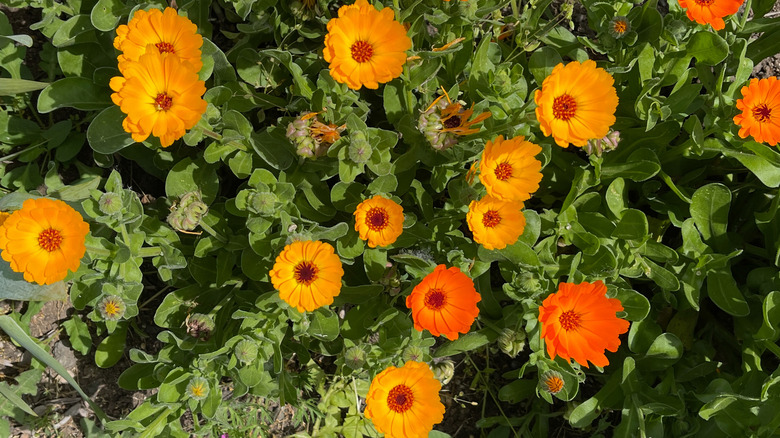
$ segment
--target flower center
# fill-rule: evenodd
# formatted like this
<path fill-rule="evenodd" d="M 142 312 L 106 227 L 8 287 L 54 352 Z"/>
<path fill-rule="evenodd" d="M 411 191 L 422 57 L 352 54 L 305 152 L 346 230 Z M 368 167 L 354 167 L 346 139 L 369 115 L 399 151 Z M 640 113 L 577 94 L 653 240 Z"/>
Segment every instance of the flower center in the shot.
<path fill-rule="evenodd" d="M 157 95 L 155 99 L 155 108 L 159 111 L 165 111 L 169 110 L 172 106 L 172 98 L 166 93 L 164 92 Z"/>
<path fill-rule="evenodd" d="M 426 294 L 424 298 L 424 305 L 431 310 L 437 311 L 444 307 L 447 301 L 446 295 L 442 289 L 431 288 Z"/>
<path fill-rule="evenodd" d="M 561 120 L 566 121 L 572 118 L 575 114 L 577 106 L 576 102 L 573 97 L 567 94 L 562 94 L 564 95 L 559 96 L 554 99 L 552 110 L 554 118 Z"/>
<path fill-rule="evenodd" d="M 389 391 L 387 399 L 388 408 L 397 413 L 402 413 L 408 410 L 412 407 L 414 400 L 414 396 L 412 391 L 407 385 L 397 385 Z"/>
<path fill-rule="evenodd" d="M 626 22 L 622 20 L 616 20 L 613 25 L 613 29 L 616 33 L 621 34 L 622 34 L 626 32 L 628 27 Z"/>
<path fill-rule="evenodd" d="M 316 265 L 311 262 L 307 261 L 302 261 L 295 266 L 293 270 L 294 272 L 294 277 L 295 281 L 299 283 L 307 286 L 314 282 L 317 278 L 317 274 L 319 270 Z"/>
<path fill-rule="evenodd" d="M 560 377 L 553 375 L 544 380 L 544 384 L 548 392 L 555 394 L 559 392 L 563 389 L 564 385 L 564 381 Z"/>
<path fill-rule="evenodd" d="M 162 42 L 160 42 L 155 44 L 155 45 L 161 54 L 164 53 L 174 53 L 174 46 L 170 43 Z"/>
<path fill-rule="evenodd" d="M 505 181 L 511 177 L 513 172 L 512 166 L 508 162 L 505 162 L 498 164 L 494 171 L 496 178 L 501 181 Z"/>
<path fill-rule="evenodd" d="M 753 117 L 759 122 L 763 123 L 765 122 L 769 122 L 770 120 L 771 111 L 766 104 L 760 104 L 755 107 L 752 110 Z"/>
<path fill-rule="evenodd" d="M 196 397 L 203 397 L 204 393 L 205 393 L 205 389 L 203 385 L 195 385 L 191 387 L 192 394 Z"/>
<path fill-rule="evenodd" d="M 377 207 L 373 207 L 367 212 L 366 217 L 366 224 L 371 231 L 377 232 L 383 230 L 388 225 L 389 221 L 389 216 L 387 212 L 384 208 Z"/>
<path fill-rule="evenodd" d="M 356 41 L 351 47 L 351 55 L 353 59 L 359 63 L 363 63 L 368 61 L 372 58 L 373 52 L 373 48 L 368 42 L 364 41 Z"/>
<path fill-rule="evenodd" d="M 119 307 L 118 306 L 115 302 L 111 301 L 109 301 L 105 306 L 105 313 L 111 316 L 112 316 L 116 315 L 119 311 Z"/>
<path fill-rule="evenodd" d="M 49 252 L 52 252 L 60 248 L 61 243 L 63 239 L 62 235 L 59 231 L 52 228 L 50 228 L 40 233 L 38 237 L 38 243 L 41 248 Z"/>
<path fill-rule="evenodd" d="M 461 118 L 456 115 L 454 115 L 450 117 L 443 121 L 443 126 L 448 129 L 451 129 L 460 126 L 461 122 Z"/>
<path fill-rule="evenodd" d="M 497 211 L 493 210 L 489 210 L 483 214 L 482 221 L 483 225 L 487 228 L 492 228 L 500 224 L 501 220 L 501 216 Z"/>
<path fill-rule="evenodd" d="M 715 0 L 694 0 L 697 5 L 704 6 L 708 6 L 715 2 Z"/>
<path fill-rule="evenodd" d="M 559 318 L 559 321 L 562 327 L 567 331 L 577 329 L 580 325 L 580 315 L 571 310 L 563 312 Z"/>

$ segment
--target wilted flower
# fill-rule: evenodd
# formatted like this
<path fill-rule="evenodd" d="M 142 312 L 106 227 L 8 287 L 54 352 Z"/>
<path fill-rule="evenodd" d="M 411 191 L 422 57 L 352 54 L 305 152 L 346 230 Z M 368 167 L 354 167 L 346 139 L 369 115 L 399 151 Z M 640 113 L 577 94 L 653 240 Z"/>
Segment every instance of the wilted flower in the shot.
<path fill-rule="evenodd" d="M 199 313 L 195 313 L 190 315 L 187 321 L 187 333 L 191 336 L 203 341 L 207 341 L 210 337 L 211 333 L 215 327 L 214 321 L 210 315 Z"/>
<path fill-rule="evenodd" d="M 503 352 L 512 358 L 516 357 L 525 347 L 526 336 L 524 332 L 510 329 L 511 328 L 504 328 L 500 334 L 498 340 L 498 345 Z"/>
<path fill-rule="evenodd" d="M 208 382 L 204 377 L 196 376 L 191 378 L 186 388 L 186 394 L 191 398 L 199 401 L 204 399 L 208 396 L 210 388 Z"/>
<path fill-rule="evenodd" d="M 434 377 L 438 380 L 444 385 L 450 382 L 450 381 L 454 375 L 455 365 L 453 361 L 449 359 L 445 359 L 433 364 L 432 369 L 433 367 Z"/>
<path fill-rule="evenodd" d="M 464 136 L 479 132 L 479 128 L 470 127 L 492 116 L 490 112 L 483 112 L 473 119 L 469 121 L 473 113 L 474 103 L 467 111 L 460 102 L 452 102 L 443 87 L 444 94 L 436 99 L 420 116 L 418 122 L 418 128 L 424 135 L 434 149 L 441 150 L 448 149 L 457 143 L 457 136 Z M 446 103 L 442 98 L 446 97 Z"/>
<path fill-rule="evenodd" d="M 98 305 L 97 308 L 102 317 L 107 320 L 118 321 L 124 315 L 126 308 L 125 304 L 121 297 L 112 295 L 103 298 Z"/>
<path fill-rule="evenodd" d="M 234 351 L 236 356 L 238 360 L 245 364 L 248 364 L 254 361 L 258 354 L 258 350 L 257 343 L 252 340 L 245 339 L 238 342 L 235 347 Z"/>
<path fill-rule="evenodd" d="M 327 125 L 319 121 L 316 112 L 309 112 L 298 117 L 288 124 L 286 136 L 293 144 L 296 148 L 296 153 L 301 157 L 314 159 L 325 155 L 328 148 L 340 138 L 340 134 L 345 129 L 345 125 L 339 126 L 332 124 Z"/>
<path fill-rule="evenodd" d="M 199 225 L 202 218 L 208 211 L 208 206 L 202 200 L 202 195 L 200 191 L 196 191 L 186 193 L 181 197 L 179 202 L 171 207 L 171 212 L 167 218 L 168 223 L 177 230 L 192 231 Z"/>
<path fill-rule="evenodd" d="M 589 155 L 595 155 L 600 157 L 602 153 L 611 151 L 616 149 L 620 141 L 620 131 L 612 131 L 606 136 L 599 139 L 590 139 L 583 148 Z"/>

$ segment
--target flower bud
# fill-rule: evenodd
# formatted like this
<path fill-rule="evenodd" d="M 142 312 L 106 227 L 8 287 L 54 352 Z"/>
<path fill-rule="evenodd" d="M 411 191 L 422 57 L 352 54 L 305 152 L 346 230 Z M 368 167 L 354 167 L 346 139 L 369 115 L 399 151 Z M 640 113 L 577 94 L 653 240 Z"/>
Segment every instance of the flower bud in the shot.
<path fill-rule="evenodd" d="M 208 206 L 202 200 L 202 196 L 199 191 L 195 191 L 184 194 L 181 198 L 178 204 L 171 207 L 171 212 L 167 218 L 168 223 L 177 230 L 192 231 L 198 226 L 202 218 L 208 211 Z"/>
<path fill-rule="evenodd" d="M 524 332 L 520 332 L 506 328 L 504 328 L 498 338 L 498 345 L 503 352 L 512 358 L 514 358 L 524 349 L 525 345 L 526 336 Z"/>
<path fill-rule="evenodd" d="M 107 215 L 113 215 L 121 212 L 123 207 L 122 199 L 120 194 L 112 192 L 107 192 L 102 194 L 98 202 L 99 208 L 101 212 Z"/>
<path fill-rule="evenodd" d="M 256 342 L 251 340 L 244 339 L 239 342 L 235 347 L 234 351 L 236 356 L 240 362 L 244 364 L 248 364 L 254 361 L 258 354 L 258 348 Z"/>
<path fill-rule="evenodd" d="M 186 388 L 186 392 L 187 396 L 198 401 L 203 400 L 208 396 L 210 388 L 208 382 L 205 378 L 198 376 L 191 378 Z"/>
<path fill-rule="evenodd" d="M 345 351 L 344 356 L 345 364 L 349 367 L 356 370 L 361 368 L 364 365 L 366 353 L 360 348 L 356 346 L 354 346 Z"/>
<path fill-rule="evenodd" d="M 265 215 L 269 215 L 274 213 L 278 198 L 273 192 L 255 192 L 250 195 L 249 204 L 251 211 L 258 214 Z"/>
<path fill-rule="evenodd" d="M 562 376 L 558 371 L 548 370 L 540 376 L 539 385 L 540 389 L 554 395 L 560 392 L 565 387 L 565 383 Z"/>
<path fill-rule="evenodd" d="M 415 346 L 409 346 L 404 349 L 402 356 L 404 362 L 411 361 L 423 361 L 425 353 L 421 347 Z"/>
<path fill-rule="evenodd" d="M 590 156 L 594 154 L 599 157 L 601 156 L 603 152 L 608 152 L 617 148 L 620 141 L 620 135 L 619 131 L 612 131 L 606 136 L 599 139 L 590 139 L 583 148 Z"/>
<path fill-rule="evenodd" d="M 208 315 L 199 313 L 195 313 L 190 315 L 187 321 L 187 334 L 200 340 L 204 341 L 208 340 L 215 326 L 213 319 Z"/>
<path fill-rule="evenodd" d="M 626 16 L 615 16 L 609 23 L 609 31 L 610 35 L 617 39 L 623 38 L 631 29 L 630 23 Z"/>
<path fill-rule="evenodd" d="M 454 375 L 455 365 L 453 361 L 448 359 L 445 359 L 433 365 L 434 377 L 438 380 L 444 385 L 448 383 Z"/>
<path fill-rule="evenodd" d="M 364 132 L 359 131 L 350 134 L 350 143 L 348 147 L 348 156 L 354 163 L 360 164 L 368 162 L 373 152 L 372 148 L 366 137 Z"/>
<path fill-rule="evenodd" d="M 104 319 L 114 321 L 121 319 L 125 312 L 126 308 L 124 301 L 119 297 L 115 295 L 110 295 L 103 298 L 98 305 L 98 310 Z"/>

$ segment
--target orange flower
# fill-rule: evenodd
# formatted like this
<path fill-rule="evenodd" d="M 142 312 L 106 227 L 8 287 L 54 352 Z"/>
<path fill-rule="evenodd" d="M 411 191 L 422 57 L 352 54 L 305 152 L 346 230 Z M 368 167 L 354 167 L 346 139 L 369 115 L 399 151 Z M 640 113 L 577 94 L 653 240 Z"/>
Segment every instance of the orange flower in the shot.
<path fill-rule="evenodd" d="M 540 377 L 540 387 L 551 394 L 556 394 L 562 390 L 565 386 L 565 382 L 559 372 L 550 370 L 544 373 Z"/>
<path fill-rule="evenodd" d="M 311 311 L 323 306 L 330 305 L 341 290 L 343 273 L 342 264 L 334 249 L 330 244 L 318 241 L 296 241 L 286 246 L 277 258 L 274 266 L 269 275 L 273 285 L 280 293 L 280 298 L 300 312 Z"/>
<path fill-rule="evenodd" d="M 77 211 L 62 201 L 45 198 L 24 200 L 22 208 L 12 213 L 0 227 L 0 248 L 4 260 L 10 262 L 10 266 L 13 271 L 23 273 L 26 281 L 44 285 L 56 282 L 65 278 L 69 270 L 76 271 L 85 252 L 85 238 L 89 231 L 89 226 Z"/>
<path fill-rule="evenodd" d="M 476 291 L 472 279 L 463 273 L 456 267 L 447 268 L 443 264 L 437 266 L 432 273 L 428 274 L 413 290 L 406 300 L 406 306 L 411 309 L 415 328 L 419 331 L 428 330 L 435 336 L 445 335 L 451 340 L 457 339 L 460 333 L 467 333 L 479 312 L 476 303 L 481 300 L 480 294 Z"/>
<path fill-rule="evenodd" d="M 541 147 L 527 141 L 521 136 L 506 140 L 502 136 L 498 136 L 492 142 L 488 141 L 483 152 L 480 164 L 480 180 L 486 188 L 489 195 L 499 200 L 512 201 L 525 201 L 539 188 L 539 184 L 542 178 L 540 161 L 534 158 L 541 151 Z"/>
<path fill-rule="evenodd" d="M 168 56 L 150 48 L 137 62 L 126 62 L 123 72 L 124 76 L 111 78 L 110 85 L 115 92 L 111 98 L 127 116 L 123 122 L 123 128 L 138 142 L 144 141 L 151 134 L 159 138 L 163 147 L 170 146 L 174 140 L 181 138 L 187 130 L 195 126 L 206 109 L 207 103 L 201 97 L 206 91 L 204 81 L 198 80 L 198 74 L 176 56 Z"/>
<path fill-rule="evenodd" d="M 176 10 L 169 7 L 163 12 L 158 9 L 152 9 L 148 11 L 138 10 L 128 24 L 119 26 L 116 31 L 117 35 L 114 41 L 114 47 L 124 53 L 118 56 L 120 71 L 124 71 L 124 66 L 127 61 L 137 62 L 147 50 L 154 50 L 160 53 L 171 53 L 177 56 L 195 72 L 199 72 L 202 68 L 201 49 L 203 42 L 202 36 L 197 33 L 197 26 L 185 17 L 179 16 Z"/>
<path fill-rule="evenodd" d="M 403 367 L 398 368 L 391 366 L 379 373 L 372 381 L 366 399 L 365 417 L 371 419 L 377 431 L 384 434 L 386 438 L 427 438 L 434 425 L 442 421 L 445 408 L 440 399 L 441 383 L 434 378 L 434 374 L 425 362 L 407 361 Z"/>
<path fill-rule="evenodd" d="M 327 25 L 328 33 L 325 37 L 324 59 L 330 64 L 330 73 L 334 80 L 347 84 L 349 88 L 357 90 L 363 86 L 376 90 L 379 83 L 386 83 L 401 75 L 407 56 L 405 52 L 411 48 L 411 40 L 407 35 L 403 25 L 394 20 L 394 14 L 392 8 L 383 8 L 380 12 L 365 0 L 357 0 L 354 4 L 342 6 L 338 12 L 338 18 L 331 19 Z"/>
<path fill-rule="evenodd" d="M 491 196 L 487 196 L 478 201 L 471 201 L 466 218 L 469 228 L 472 232 L 474 241 L 481 244 L 488 250 L 504 248 L 508 245 L 514 244 L 523 232 L 526 222 L 522 211 L 523 203 L 514 201 L 501 201 Z"/>
<path fill-rule="evenodd" d="M 749 134 L 758 142 L 765 142 L 774 147 L 780 140 L 780 80 L 774 76 L 766 79 L 752 79 L 748 85 L 741 88 L 743 99 L 737 99 L 736 107 L 743 112 L 733 117 L 734 123 L 740 126 L 739 137 L 746 138 Z"/>
<path fill-rule="evenodd" d="M 588 367 L 588 361 L 599 367 L 607 366 L 609 362 L 604 353 L 605 349 L 615 353 L 620 343 L 619 335 L 628 331 L 629 322 L 617 317 L 615 313 L 624 309 L 618 299 L 606 297 L 607 288 L 601 280 L 592 283 L 585 282 L 578 284 L 560 283 L 558 292 L 550 295 L 545 299 L 539 309 L 539 320 L 542 324 L 541 335 L 545 342 L 548 353 L 553 360 L 557 355 L 567 360 L 572 358 L 582 366 Z"/>
<path fill-rule="evenodd" d="M 570 144 L 580 147 L 584 146 L 589 139 L 605 137 L 616 120 L 614 114 L 618 104 L 618 100 L 613 77 L 603 69 L 597 67 L 594 61 L 588 60 L 583 63 L 575 61 L 565 64 L 558 64 L 543 82 L 541 89 L 536 90 L 534 97 L 536 105 L 536 116 L 544 135 L 553 137 L 559 146 L 566 147 Z"/>
<path fill-rule="evenodd" d="M 721 30 L 725 28 L 725 24 L 723 17 L 734 14 L 738 11 L 744 0 L 679 0 L 680 6 L 685 9 L 689 19 L 703 25 L 711 24 L 714 30 Z"/>
<path fill-rule="evenodd" d="M 375 196 L 362 202 L 358 205 L 354 214 L 356 219 L 355 230 L 359 233 L 361 240 L 367 240 L 370 247 L 374 248 L 377 246 L 388 246 L 395 242 L 402 232 L 404 219 L 403 208 L 398 204 L 392 200 L 383 197 L 379 195 Z"/>

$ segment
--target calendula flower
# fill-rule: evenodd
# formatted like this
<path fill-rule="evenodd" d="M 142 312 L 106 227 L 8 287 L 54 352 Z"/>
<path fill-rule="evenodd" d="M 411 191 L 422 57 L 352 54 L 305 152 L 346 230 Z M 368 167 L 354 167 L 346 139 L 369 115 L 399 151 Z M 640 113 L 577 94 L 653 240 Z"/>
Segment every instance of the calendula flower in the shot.
<path fill-rule="evenodd" d="M 114 41 L 114 47 L 123 52 L 118 58 L 120 71 L 123 71 L 127 61 L 137 62 L 147 50 L 154 50 L 161 54 L 172 54 L 176 56 L 193 71 L 197 73 L 202 69 L 201 50 L 203 43 L 203 37 L 197 33 L 197 26 L 187 18 L 179 15 L 175 9 L 169 7 L 162 11 L 158 9 L 152 9 L 148 11 L 138 10 L 127 25 L 121 25 L 116 29 L 117 35 Z"/>
<path fill-rule="evenodd" d="M 365 0 L 357 0 L 354 4 L 342 6 L 338 12 L 338 18 L 331 19 L 327 25 L 328 33 L 325 37 L 324 59 L 330 64 L 330 73 L 334 80 L 347 84 L 349 88 L 358 90 L 363 86 L 376 90 L 379 83 L 386 83 L 401 75 L 407 58 L 406 51 L 411 48 L 411 42 L 403 25 L 394 19 L 394 11 L 390 8 L 383 8 L 380 12 Z"/>
<path fill-rule="evenodd" d="M 428 274 L 413 290 L 406 300 L 406 306 L 411 309 L 415 328 L 419 331 L 428 330 L 435 336 L 445 335 L 451 340 L 457 339 L 460 333 L 467 333 L 479 312 L 476 303 L 481 300 L 480 294 L 476 291 L 472 279 L 455 267 L 447 268 L 443 264 L 437 266 L 432 273 Z"/>
<path fill-rule="evenodd" d="M 379 373 L 372 381 L 366 397 L 365 417 L 371 420 L 378 432 L 383 433 L 386 438 L 427 438 L 434 425 L 443 420 L 445 409 L 440 400 L 441 383 L 434 378 L 434 374 L 425 362 L 407 361 L 403 367 L 398 368 L 391 366 Z"/>
<path fill-rule="evenodd" d="M 488 195 L 477 201 L 471 201 L 466 218 L 469 228 L 472 232 L 474 241 L 481 244 L 487 250 L 502 249 L 509 245 L 514 244 L 523 232 L 526 222 L 522 211 L 523 203 L 514 201 L 501 201 Z"/>
<path fill-rule="evenodd" d="M 607 366 L 609 362 L 604 353 L 605 349 L 615 353 L 620 343 L 619 335 L 627 331 L 630 323 L 616 316 L 616 312 L 624 310 L 619 299 L 605 297 L 607 289 L 601 280 L 592 283 L 585 282 L 578 284 L 560 283 L 558 292 L 550 295 L 545 299 L 539 309 L 539 320 L 542 324 L 541 335 L 545 342 L 548 353 L 553 360 L 557 355 L 567 360 L 573 359 L 581 365 L 588 368 L 588 361 L 599 367 Z"/>
<path fill-rule="evenodd" d="M 130 133 L 135 141 L 140 142 L 152 135 L 159 138 L 163 147 L 170 146 L 174 140 L 181 138 L 187 130 L 195 126 L 206 109 L 207 103 L 201 97 L 206 90 L 204 81 L 198 80 L 198 74 L 176 56 L 169 56 L 150 49 L 135 62 L 126 63 L 122 76 L 112 78 L 109 85 L 115 92 L 111 96 L 114 103 L 118 105 L 127 116 L 123 122 L 123 128 Z"/>
<path fill-rule="evenodd" d="M 745 138 L 750 135 L 758 142 L 765 142 L 774 147 L 780 140 L 780 81 L 776 76 L 765 79 L 752 79 L 749 84 L 741 88 L 742 99 L 737 99 L 736 108 L 742 111 L 733 118 L 735 124 L 740 125 L 739 136 Z"/>
<path fill-rule="evenodd" d="M 678 0 L 680 6 L 685 10 L 689 19 L 703 25 L 710 24 L 716 30 L 721 30 L 725 28 L 725 24 L 723 17 L 734 14 L 738 11 L 744 0 Z"/>
<path fill-rule="evenodd" d="M 104 319 L 114 321 L 118 321 L 124 315 L 126 308 L 124 301 L 119 297 L 114 295 L 110 295 L 103 298 L 97 306 L 99 312 Z"/>
<path fill-rule="evenodd" d="M 609 23 L 609 33 L 614 37 L 618 39 L 624 37 L 629 31 L 631 27 L 627 17 L 623 16 L 615 16 Z"/>
<path fill-rule="evenodd" d="M 62 201 L 43 198 L 25 200 L 22 207 L 8 216 L 0 227 L 0 248 L 4 260 L 10 263 L 12 271 L 23 273 L 25 280 L 43 285 L 54 283 L 65 278 L 69 270 L 76 271 L 86 250 L 85 241 L 89 226 L 77 211 Z"/>
<path fill-rule="evenodd" d="M 541 162 L 534 157 L 541 152 L 541 147 L 526 140 L 521 136 L 505 140 L 503 136 L 498 136 L 492 141 L 487 142 L 481 158 L 479 179 L 486 188 L 489 195 L 499 200 L 510 201 L 526 201 L 539 188 L 539 184 L 542 178 L 541 169 Z"/>
<path fill-rule="evenodd" d="M 380 195 L 376 195 L 360 203 L 355 210 L 354 215 L 356 220 L 355 229 L 362 240 L 367 240 L 368 245 L 372 248 L 379 246 L 388 246 L 395 242 L 402 232 L 404 219 L 403 208 L 393 200 L 384 197 Z"/>
<path fill-rule="evenodd" d="M 186 394 L 191 398 L 197 400 L 204 400 L 208 395 L 210 390 L 208 382 L 205 378 L 198 376 L 191 378 L 186 388 Z"/>
<path fill-rule="evenodd" d="M 479 132 L 479 128 L 470 127 L 492 116 L 490 112 L 483 112 L 473 119 L 469 120 L 473 114 L 473 103 L 467 111 L 460 102 L 452 102 L 443 87 L 444 94 L 436 99 L 420 116 L 418 123 L 418 128 L 425 136 L 433 147 L 438 150 L 448 149 L 457 143 L 457 136 L 464 136 Z M 446 102 L 441 99 L 446 96 Z"/>
<path fill-rule="evenodd" d="M 536 90 L 534 98 L 536 105 L 536 116 L 544 135 L 553 137 L 559 146 L 566 147 L 570 144 L 580 147 L 584 146 L 588 139 L 605 137 L 616 120 L 614 114 L 618 104 L 618 100 L 613 77 L 603 69 L 597 67 L 594 61 L 588 60 L 583 63 L 576 61 L 565 64 L 558 64 L 543 82 L 541 89 Z"/>
<path fill-rule="evenodd" d="M 540 376 L 539 385 L 541 389 L 551 394 L 557 394 L 565 387 L 565 383 L 561 374 L 557 371 L 549 370 L 544 373 Z"/>
<path fill-rule="evenodd" d="M 297 154 L 302 157 L 315 159 L 325 155 L 329 147 L 334 143 L 341 138 L 340 134 L 346 129 L 346 125 L 325 124 L 319 121 L 316 112 L 309 112 L 298 117 L 288 124 L 286 136 L 296 147 Z"/>
<path fill-rule="evenodd" d="M 309 311 L 331 304 L 336 296 L 340 293 L 342 284 L 341 280 L 344 273 L 340 259 L 331 245 L 320 241 L 296 241 L 286 246 L 277 258 L 274 266 L 270 273 L 271 281 L 280 294 L 280 298 L 300 312 Z"/>
<path fill-rule="evenodd" d="M 10 217 L 11 213 L 7 212 L 4 212 L 0 211 L 0 227 L 1 227 L 7 218 Z"/>

